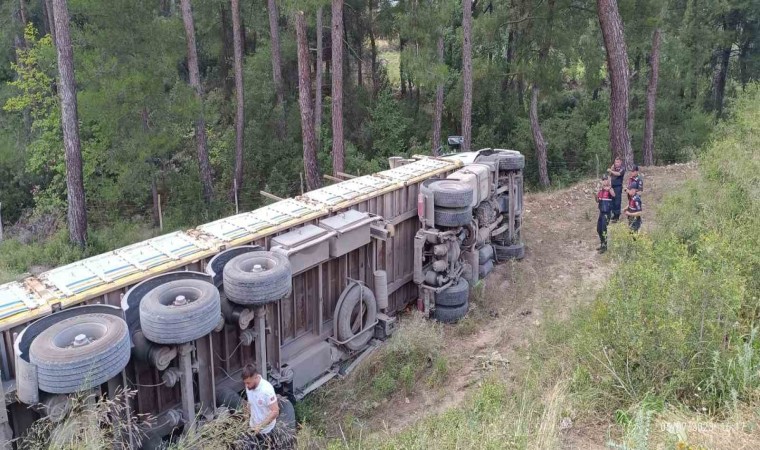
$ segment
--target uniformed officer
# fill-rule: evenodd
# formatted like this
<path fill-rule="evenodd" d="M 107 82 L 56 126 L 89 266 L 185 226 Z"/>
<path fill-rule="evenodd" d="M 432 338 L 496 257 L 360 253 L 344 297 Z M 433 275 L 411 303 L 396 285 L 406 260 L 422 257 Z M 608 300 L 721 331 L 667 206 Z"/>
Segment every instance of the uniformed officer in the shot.
<path fill-rule="evenodd" d="M 639 169 L 638 165 L 633 165 L 630 178 L 628 180 L 627 187 L 628 189 L 635 188 L 639 195 L 643 192 L 643 179 L 639 173 Z M 630 200 L 632 195 L 631 193 L 628 193 L 628 199 Z"/>
<path fill-rule="evenodd" d="M 630 187 L 626 190 L 630 197 L 627 208 L 625 210 L 625 214 L 628 218 L 630 228 L 632 232 L 638 232 L 642 223 L 642 205 L 641 198 L 636 187 Z"/>
<path fill-rule="evenodd" d="M 625 172 L 625 168 L 622 163 L 622 159 L 620 157 L 616 157 L 612 166 L 606 171 L 610 174 L 611 180 L 611 186 L 615 194 L 612 202 L 611 217 L 611 221 L 614 223 L 618 221 L 621 213 L 621 201 Z"/>
<path fill-rule="evenodd" d="M 611 214 L 613 201 L 616 195 L 608 176 L 604 175 L 602 178 L 602 188 L 597 192 L 596 200 L 598 205 L 599 213 L 597 224 L 597 230 L 600 240 L 600 247 L 596 250 L 603 254 L 607 249 L 607 228 Z"/>

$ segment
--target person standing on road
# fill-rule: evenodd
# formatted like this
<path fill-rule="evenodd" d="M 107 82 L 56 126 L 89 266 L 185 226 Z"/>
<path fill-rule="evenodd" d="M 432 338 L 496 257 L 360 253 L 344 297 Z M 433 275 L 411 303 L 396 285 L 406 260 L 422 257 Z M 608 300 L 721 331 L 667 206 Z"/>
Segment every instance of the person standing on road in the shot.
<path fill-rule="evenodd" d="M 626 191 L 630 197 L 627 208 L 625 210 L 625 214 L 628 218 L 630 228 L 632 232 L 637 233 L 641 227 L 642 221 L 642 205 L 641 198 L 636 188 L 637 187 L 629 187 Z"/>
<path fill-rule="evenodd" d="M 635 188 L 636 192 L 640 195 L 643 190 L 643 179 L 639 173 L 639 169 L 638 165 L 634 165 L 631 170 L 631 176 L 628 181 L 627 186 L 628 189 Z M 628 199 L 631 199 L 632 194 L 628 193 Z"/>
<path fill-rule="evenodd" d="M 611 215 L 613 202 L 616 196 L 615 192 L 611 185 L 610 179 L 606 174 L 602 178 L 602 188 L 597 192 L 596 200 L 598 205 L 599 213 L 597 224 L 597 230 L 600 240 L 600 247 L 596 250 L 602 253 L 607 251 L 607 229 Z"/>
<path fill-rule="evenodd" d="M 622 159 L 620 157 L 616 157 L 612 166 L 607 171 L 611 178 L 611 186 L 615 194 L 612 204 L 611 216 L 611 220 L 614 224 L 618 221 L 621 213 L 621 201 L 625 172 L 625 168 L 622 163 Z"/>

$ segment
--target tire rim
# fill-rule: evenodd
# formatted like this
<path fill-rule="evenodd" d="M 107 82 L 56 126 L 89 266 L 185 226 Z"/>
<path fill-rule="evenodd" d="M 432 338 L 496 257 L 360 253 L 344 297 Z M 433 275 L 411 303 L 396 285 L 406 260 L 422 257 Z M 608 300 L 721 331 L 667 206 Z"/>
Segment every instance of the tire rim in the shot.
<path fill-rule="evenodd" d="M 265 256 L 256 256 L 248 259 L 242 262 L 239 266 L 241 270 L 245 272 L 258 273 L 262 273 L 273 269 L 278 266 L 278 262 L 273 258 Z"/>
<path fill-rule="evenodd" d="M 168 307 L 181 308 L 190 305 L 202 297 L 203 291 L 198 288 L 190 286 L 179 286 L 179 287 L 168 289 L 157 301 L 162 305 Z"/>
<path fill-rule="evenodd" d="M 69 328 L 60 331 L 52 338 L 52 342 L 55 347 L 60 349 L 79 348 L 84 347 L 107 335 L 108 330 L 105 325 L 95 322 L 83 322 L 75 325 Z"/>

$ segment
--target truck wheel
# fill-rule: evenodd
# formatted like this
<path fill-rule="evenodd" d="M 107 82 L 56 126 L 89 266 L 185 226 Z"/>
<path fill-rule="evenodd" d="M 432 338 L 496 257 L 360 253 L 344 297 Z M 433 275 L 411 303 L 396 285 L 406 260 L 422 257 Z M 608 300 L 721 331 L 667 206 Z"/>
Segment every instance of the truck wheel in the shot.
<path fill-rule="evenodd" d="M 493 270 L 494 266 L 494 265 L 492 260 L 488 260 L 486 263 L 479 265 L 479 279 L 483 279 Z"/>
<path fill-rule="evenodd" d="M 131 344 L 126 322 L 119 317 L 107 314 L 84 314 L 62 320 L 47 328 L 34 339 L 30 347 L 29 354 L 30 362 L 37 366 L 38 381 L 40 389 L 46 392 L 56 394 L 69 394 L 100 385 L 120 373 L 128 363 L 131 352 Z"/>
<path fill-rule="evenodd" d="M 472 209 L 468 207 L 454 209 L 450 208 L 435 208 L 434 213 L 434 218 L 435 226 L 454 227 L 464 226 L 472 222 L 473 217 L 472 214 Z"/>
<path fill-rule="evenodd" d="M 435 302 L 437 306 L 452 307 L 458 307 L 466 303 L 467 303 L 469 295 L 469 283 L 464 278 L 460 278 L 457 283 L 453 284 L 443 291 L 439 292 L 435 295 Z"/>
<path fill-rule="evenodd" d="M 353 284 L 349 289 L 340 305 L 340 309 L 336 311 L 335 318 L 338 322 L 337 327 L 338 340 L 341 342 L 351 340 L 343 345 L 351 350 L 360 350 L 367 344 L 374 334 L 374 329 L 370 329 L 357 336 L 364 327 L 375 322 L 377 317 L 377 303 L 373 292 L 365 286 Z"/>
<path fill-rule="evenodd" d="M 457 208 L 468 207 L 471 205 L 473 197 L 473 188 L 467 184 L 459 181 L 446 179 L 431 183 L 428 188 L 434 193 L 434 202 L 435 206 L 447 208 Z"/>
<path fill-rule="evenodd" d="M 469 308 L 469 302 L 466 302 L 462 305 L 455 307 L 436 306 L 432 313 L 431 317 L 434 319 L 444 323 L 455 323 L 465 316 Z"/>
<path fill-rule="evenodd" d="M 482 265 L 489 261 L 493 260 L 494 254 L 494 250 L 492 245 L 486 244 L 478 250 L 479 257 L 479 263 Z"/>
<path fill-rule="evenodd" d="M 277 421 L 290 433 L 295 436 L 297 424 L 294 406 L 287 398 L 278 395 L 279 416 L 277 417 Z"/>
<path fill-rule="evenodd" d="M 493 245 L 497 262 L 498 261 L 504 261 L 512 259 L 520 260 L 524 258 L 524 244 L 523 242 L 513 245 L 505 246 L 493 244 Z"/>
<path fill-rule="evenodd" d="M 499 160 L 499 169 L 503 171 L 509 171 L 522 170 L 525 165 L 525 159 L 523 155 L 519 154 L 501 154 Z"/>
<path fill-rule="evenodd" d="M 498 167 L 500 171 L 508 171 L 521 170 L 524 168 L 525 160 L 523 155 L 517 152 L 495 152 L 491 154 L 479 156 L 476 160 L 476 162 L 481 161 L 489 161 L 498 163 Z"/>
<path fill-rule="evenodd" d="M 156 287 L 145 295 L 140 303 L 140 324 L 144 335 L 150 341 L 161 344 L 180 344 L 189 342 L 200 338 L 211 333 L 217 326 L 221 314 L 220 295 L 216 287 L 207 281 L 187 279 L 169 282 Z"/>
<path fill-rule="evenodd" d="M 243 305 L 263 305 L 275 302 L 289 295 L 292 288 L 292 270 L 287 257 L 279 253 L 264 251 L 255 251 L 240 255 L 232 259 L 224 266 L 223 277 L 224 291 L 230 301 Z"/>

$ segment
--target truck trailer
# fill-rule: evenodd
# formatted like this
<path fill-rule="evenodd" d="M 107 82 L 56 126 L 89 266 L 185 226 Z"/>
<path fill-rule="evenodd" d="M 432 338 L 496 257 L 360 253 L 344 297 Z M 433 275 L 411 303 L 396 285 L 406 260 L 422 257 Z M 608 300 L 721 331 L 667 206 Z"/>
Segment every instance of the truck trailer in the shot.
<path fill-rule="evenodd" d="M 524 156 L 513 150 L 487 149 L 441 157 L 389 158 L 389 170 L 344 181 L 184 231 L 170 233 L 0 286 L 0 401 L 0 449 L 8 449 L 41 416 L 59 421 L 66 413 L 71 394 L 86 392 L 113 398 L 123 387 L 135 391 L 125 404 L 129 414 L 150 414 L 153 418 L 141 445 L 152 449 L 174 433 L 214 418 L 221 408 L 236 408 L 242 403 L 240 373 L 245 364 L 253 363 L 285 399 L 299 400 L 336 376 L 346 375 L 393 333 L 399 312 L 411 308 L 424 312 L 431 320 L 453 323 L 464 317 L 469 308 L 469 287 L 489 274 L 496 263 L 525 256 L 521 237 Z"/>

